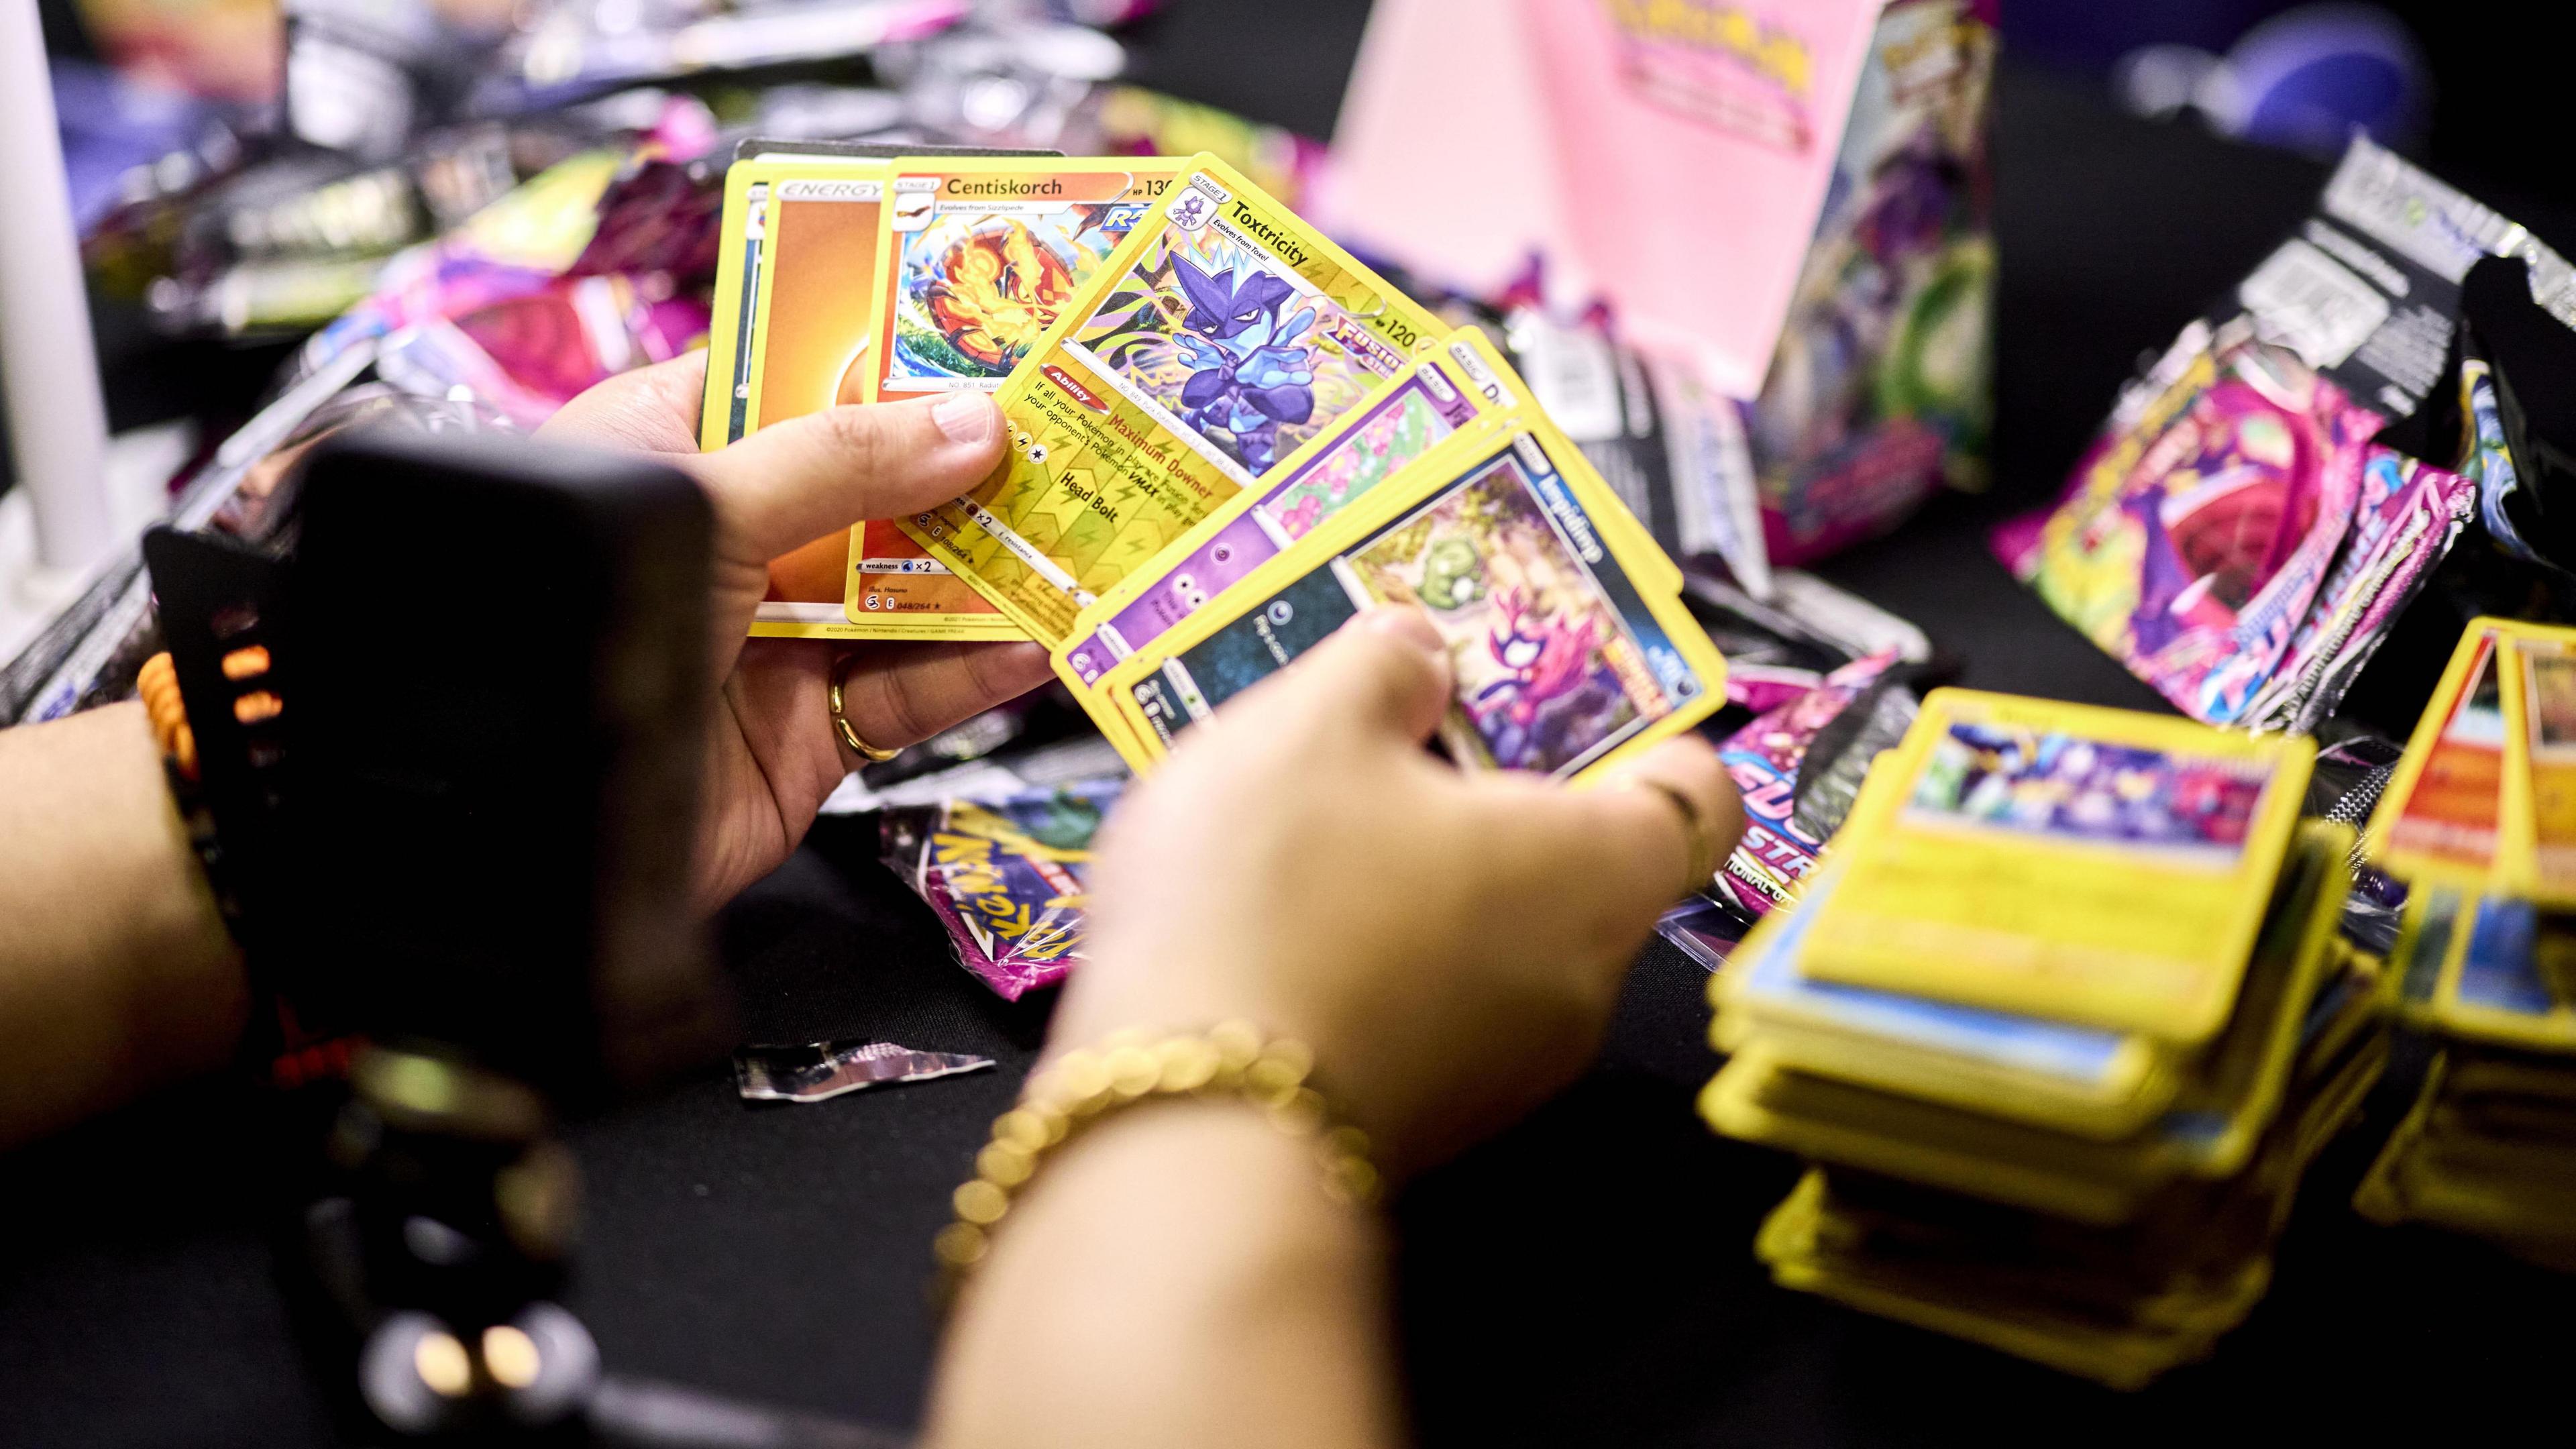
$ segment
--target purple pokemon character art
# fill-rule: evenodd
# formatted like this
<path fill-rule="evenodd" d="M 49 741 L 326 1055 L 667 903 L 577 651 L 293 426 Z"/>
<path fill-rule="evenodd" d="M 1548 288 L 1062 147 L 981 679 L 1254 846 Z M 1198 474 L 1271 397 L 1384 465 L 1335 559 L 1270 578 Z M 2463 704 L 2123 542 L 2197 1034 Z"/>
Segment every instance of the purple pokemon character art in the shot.
<path fill-rule="evenodd" d="M 1496 598 L 1498 620 L 1488 633 L 1487 649 L 1505 673 L 1479 690 L 1468 707 L 1499 764 L 1507 768 L 1551 767 L 1585 752 L 1607 730 L 1601 718 L 1627 702 L 1606 669 L 1596 670 L 1592 659 L 1600 642 L 1597 621 L 1588 615 L 1578 620 L 1534 608 L 1527 590 L 1511 586 Z"/>
<path fill-rule="evenodd" d="M 1310 350 L 1295 344 L 1317 320 L 1312 306 L 1285 311 L 1297 292 L 1284 279 L 1254 270 L 1240 280 L 1232 267 L 1211 276 L 1186 256 L 1173 256 L 1174 275 L 1190 307 L 1175 340 L 1192 372 L 1181 392 L 1185 423 L 1200 432 L 1223 431 L 1235 438 L 1244 466 L 1259 474 L 1276 461 L 1279 427 L 1306 422 L 1314 414 L 1314 375 Z"/>

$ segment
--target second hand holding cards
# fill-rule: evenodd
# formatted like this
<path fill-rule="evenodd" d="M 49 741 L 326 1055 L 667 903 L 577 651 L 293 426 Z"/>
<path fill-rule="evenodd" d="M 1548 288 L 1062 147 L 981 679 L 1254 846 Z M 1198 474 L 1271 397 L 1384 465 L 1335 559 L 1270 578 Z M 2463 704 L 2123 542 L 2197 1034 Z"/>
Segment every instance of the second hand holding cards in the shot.
<path fill-rule="evenodd" d="M 1724 662 L 1680 601 L 1681 575 L 1565 437 L 1534 408 L 1523 408 L 1458 434 L 1109 672 L 1101 686 L 1145 757 L 1158 755 L 1225 700 L 1283 667 L 1367 606 L 1391 603 L 1421 606 L 1448 645 L 1456 695 L 1440 736 L 1453 758 L 1464 767 L 1513 769 L 1573 780 L 1691 726 L 1723 704 Z"/>
<path fill-rule="evenodd" d="M 1063 644 L 1081 611 L 1243 489 L 1265 486 L 1309 444 L 1447 331 L 1438 321 L 1212 156 L 1193 157 L 1154 209 L 1069 304 L 999 392 L 1010 451 L 1000 469 L 966 497 L 902 521 L 902 528 L 1043 644 Z"/>

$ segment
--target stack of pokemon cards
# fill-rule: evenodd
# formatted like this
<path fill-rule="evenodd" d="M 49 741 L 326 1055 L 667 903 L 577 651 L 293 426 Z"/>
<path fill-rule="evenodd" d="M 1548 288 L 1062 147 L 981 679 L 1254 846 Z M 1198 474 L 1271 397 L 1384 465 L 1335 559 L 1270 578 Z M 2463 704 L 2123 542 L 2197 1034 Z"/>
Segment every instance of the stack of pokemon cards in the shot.
<path fill-rule="evenodd" d="M 2410 885 L 2407 923 L 2393 953 L 2400 1015 L 2440 1043 L 2426 1086 L 2356 1193 L 2355 1208 L 2379 1222 L 2419 1221 L 2479 1235 L 2561 1269 L 2576 1269 L 2576 630 L 2482 617 L 2471 621 L 2371 820 L 2367 839 L 2374 861 Z"/>
<path fill-rule="evenodd" d="M 776 561 L 754 633 L 835 639 L 1034 640 L 1048 647 L 1064 683 L 1133 766 L 1147 769 L 1214 710 L 1374 603 L 1419 605 L 1449 641 L 1458 685 L 1441 743 L 1463 766 L 1525 770 L 1571 780 L 1690 726 L 1724 703 L 1724 661 L 1681 603 L 1681 572 L 1545 413 L 1483 332 L 1450 327 L 1215 158 L 811 154 L 749 142 L 730 173 L 701 443 L 708 449 L 817 408 L 976 387 L 996 395 L 1007 435 L 1006 461 L 969 494 L 910 518 L 863 525 Z"/>
<path fill-rule="evenodd" d="M 1815 1165 L 1764 1225 L 1755 1248 L 1779 1282 L 2128 1388 L 2205 1353 L 2250 1310 L 2268 1284 L 2272 1248 L 2304 1166 L 2355 1110 L 2387 1056 L 2376 959 L 2351 947 L 2339 929 L 2350 882 L 2351 829 L 2298 817 L 2316 753 L 2308 739 L 2227 732 L 2174 718 L 1945 689 L 1928 695 L 1912 728 L 1873 768 L 1833 849 L 1794 907 L 1765 917 L 1712 985 L 1715 1043 L 1733 1056 L 1702 1095 L 1702 1111 L 1722 1133 L 1799 1152 Z"/>

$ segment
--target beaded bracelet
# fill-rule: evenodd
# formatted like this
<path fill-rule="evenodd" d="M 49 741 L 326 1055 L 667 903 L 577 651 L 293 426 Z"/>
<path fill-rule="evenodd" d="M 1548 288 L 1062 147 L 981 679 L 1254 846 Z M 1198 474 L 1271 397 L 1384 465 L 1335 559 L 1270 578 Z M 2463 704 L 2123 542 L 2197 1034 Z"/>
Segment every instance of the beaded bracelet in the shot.
<path fill-rule="evenodd" d="M 1028 1080 L 1018 1106 L 995 1120 L 990 1141 L 976 1155 L 977 1176 L 953 1192 L 956 1219 L 935 1237 L 934 1252 L 952 1287 L 989 1254 L 991 1232 L 1044 1159 L 1107 1113 L 1154 1097 L 1238 1098 L 1261 1108 L 1274 1128 L 1313 1143 L 1328 1197 L 1345 1204 L 1370 1205 L 1378 1199 L 1382 1180 L 1368 1157 L 1368 1137 L 1357 1127 L 1335 1124 L 1324 1098 L 1305 1083 L 1313 1067 L 1312 1049 L 1291 1038 L 1267 1038 L 1249 1022 L 1228 1020 L 1199 1035 L 1154 1036 L 1138 1028 L 1111 1034 L 1095 1047 L 1069 1051 Z"/>

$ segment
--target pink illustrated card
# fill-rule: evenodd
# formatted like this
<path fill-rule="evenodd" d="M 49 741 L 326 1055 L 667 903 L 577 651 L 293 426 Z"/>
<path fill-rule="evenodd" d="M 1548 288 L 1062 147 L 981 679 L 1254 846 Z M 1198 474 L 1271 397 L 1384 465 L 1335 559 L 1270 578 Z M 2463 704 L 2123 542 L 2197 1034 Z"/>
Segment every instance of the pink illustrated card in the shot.
<path fill-rule="evenodd" d="M 1313 211 L 1317 224 L 1366 255 L 1383 257 L 1446 287 L 1485 297 L 1500 293 L 1525 273 L 1534 255 L 1548 258 L 1548 285 L 1578 299 L 1588 287 L 1563 217 L 1557 167 L 1527 36 L 1515 15 L 1516 0 L 1376 0 L 1348 88 Z"/>
<path fill-rule="evenodd" d="M 1544 257 L 1549 300 L 1575 307 L 1607 300 L 1625 343 L 1693 362 L 1707 384 L 1740 399 L 1759 391 L 1814 232 L 1881 3 L 1855 0 L 1378 0 L 1345 103 L 1322 196 L 1322 221 L 1336 236 L 1446 284 L 1490 295 L 1523 274 L 1532 256 Z"/>
<path fill-rule="evenodd" d="M 1696 358 L 1708 383 L 1739 397 L 1753 396 L 1768 367 L 1825 195 L 1859 73 L 1882 5 L 1864 0 L 1519 0 L 1564 183 L 1565 223 L 1591 277 L 1614 311 L 1624 340 L 1642 348 Z"/>

